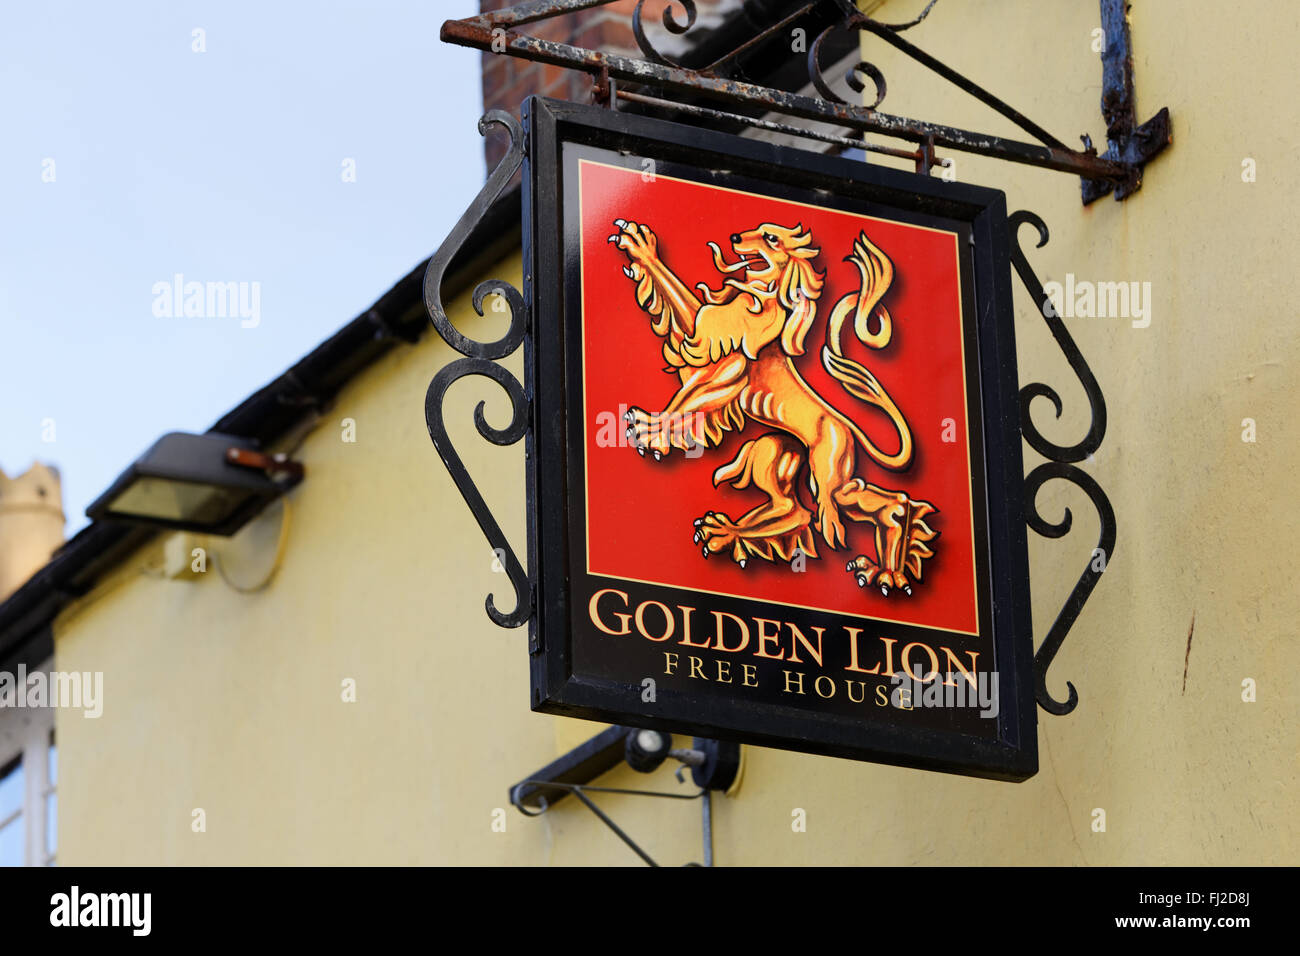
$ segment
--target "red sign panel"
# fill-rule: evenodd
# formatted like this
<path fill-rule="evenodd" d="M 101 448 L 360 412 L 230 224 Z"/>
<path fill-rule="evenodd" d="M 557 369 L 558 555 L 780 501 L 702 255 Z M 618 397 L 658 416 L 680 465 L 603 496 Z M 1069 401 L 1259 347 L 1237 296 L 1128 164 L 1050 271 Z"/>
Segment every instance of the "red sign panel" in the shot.
<path fill-rule="evenodd" d="M 579 172 L 581 231 L 588 569 L 593 574 L 869 617 L 975 636 L 978 627 L 962 312 L 957 233 L 583 160 Z"/>

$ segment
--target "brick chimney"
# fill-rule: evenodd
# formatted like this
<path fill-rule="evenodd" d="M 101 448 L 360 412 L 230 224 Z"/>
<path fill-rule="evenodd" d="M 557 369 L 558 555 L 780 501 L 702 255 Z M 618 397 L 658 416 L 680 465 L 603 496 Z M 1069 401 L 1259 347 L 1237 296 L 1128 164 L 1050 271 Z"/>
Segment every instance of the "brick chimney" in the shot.
<path fill-rule="evenodd" d="M 582 72 L 486 51 L 482 55 L 483 110 L 502 109 L 518 117 L 523 100 L 534 94 L 577 102 L 590 102 L 593 89 L 592 77 Z M 524 34 L 589 49 L 642 58 L 631 29 L 632 15 L 638 0 L 616 0 L 608 4 L 528 24 L 519 29 Z M 673 51 L 675 38 L 664 30 L 661 19 L 663 10 L 670 5 L 677 19 L 684 18 L 683 7 L 668 0 L 646 0 L 642 18 L 649 39 L 667 53 Z M 696 0 L 699 17 L 696 31 L 724 9 L 738 7 L 740 0 Z M 496 136 L 486 139 L 485 152 L 488 170 L 492 170 L 505 152 L 505 144 Z M 486 13 L 516 4 L 520 0 L 481 0 L 480 11 Z"/>
<path fill-rule="evenodd" d="M 27 472 L 11 479 L 0 470 L 0 601 L 4 600 L 47 563 L 54 551 L 63 544 L 65 517 L 62 510 L 61 482 L 58 469 L 36 462 Z"/>

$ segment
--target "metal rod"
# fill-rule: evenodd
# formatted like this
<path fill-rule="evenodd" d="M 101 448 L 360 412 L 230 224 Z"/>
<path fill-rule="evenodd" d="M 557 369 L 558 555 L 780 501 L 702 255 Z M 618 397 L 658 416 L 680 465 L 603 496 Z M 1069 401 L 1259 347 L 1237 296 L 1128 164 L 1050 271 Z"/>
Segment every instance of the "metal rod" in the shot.
<path fill-rule="evenodd" d="M 621 829 L 586 796 L 581 787 L 574 786 L 572 790 L 573 794 L 580 800 L 608 827 L 647 864 L 652 867 L 658 867 L 657 863 L 634 841 Z"/>
<path fill-rule="evenodd" d="M 814 0 L 797 9 L 782 20 L 761 31 L 729 53 L 711 63 L 699 72 L 709 74 L 716 74 L 721 68 L 760 44 L 775 34 L 784 30 L 788 25 L 809 13 L 819 4 Z"/>
<path fill-rule="evenodd" d="M 524 24 L 568 13 L 581 11 L 596 6 L 606 5 L 616 0 L 528 0 L 528 2 L 516 3 L 498 10 L 467 19 L 465 22 L 476 21 L 491 27 L 505 27 Z"/>
<path fill-rule="evenodd" d="M 631 789 L 597 787 L 580 784 L 563 783 L 556 781 L 530 779 L 522 781 L 516 785 L 516 790 L 525 785 L 544 786 L 550 788 L 564 789 L 574 793 L 580 790 L 605 793 L 646 796 L 685 800 L 697 799 L 708 791 L 701 789 L 698 793 L 688 794 L 679 794 Z"/>
<path fill-rule="evenodd" d="M 633 93 L 619 89 L 617 93 L 617 98 L 668 110 L 675 110 L 696 117 L 737 121 L 753 127 L 775 132 L 803 137 L 855 149 L 912 160 L 916 160 L 920 152 L 876 145 L 863 140 L 829 134 L 815 130 L 703 107 L 680 103 L 642 94 Z"/>
<path fill-rule="evenodd" d="M 700 75 L 695 72 L 598 51 L 583 50 L 573 46 L 505 31 L 505 45 L 483 18 L 452 20 L 443 23 L 441 40 L 489 51 L 495 39 L 498 52 L 595 74 L 606 68 L 612 78 L 643 84 L 655 84 L 674 91 L 698 94 L 808 119 L 918 142 L 930 140 L 937 146 L 1062 171 L 1089 178 L 1124 182 L 1131 172 L 1123 163 L 1059 147 L 1032 144 L 826 101 L 738 81 Z"/>
<path fill-rule="evenodd" d="M 703 831 L 704 857 L 704 867 L 713 867 L 712 815 L 711 808 L 711 793 L 706 789 L 702 803 Z"/>
<path fill-rule="evenodd" d="M 869 31 L 993 109 L 1048 146 L 1059 149 L 1066 149 L 1065 144 L 996 96 L 924 51 L 897 35 L 896 29 L 873 20 L 867 19 L 860 23 L 861 28 Z"/>

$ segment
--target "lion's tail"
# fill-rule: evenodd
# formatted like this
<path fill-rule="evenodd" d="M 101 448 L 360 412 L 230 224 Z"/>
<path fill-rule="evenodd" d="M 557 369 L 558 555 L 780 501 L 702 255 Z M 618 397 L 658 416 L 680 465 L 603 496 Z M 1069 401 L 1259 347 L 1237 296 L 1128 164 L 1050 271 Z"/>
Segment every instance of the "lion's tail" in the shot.
<path fill-rule="evenodd" d="M 860 273 L 860 291 L 846 294 L 834 306 L 828 323 L 828 341 L 835 353 L 843 355 L 839 344 L 842 326 L 852 315 L 854 332 L 860 342 L 872 349 L 884 349 L 892 339 L 892 317 L 882 301 L 892 282 L 895 268 L 888 256 L 870 241 L 865 232 L 860 232 L 851 252 L 844 261 L 852 263 Z M 877 326 L 876 331 L 870 330 L 873 318 Z"/>
<path fill-rule="evenodd" d="M 870 371 L 859 363 L 833 351 L 829 345 L 822 349 L 822 360 L 825 368 L 845 389 L 849 394 L 885 412 L 899 434 L 900 446 L 896 454 L 890 455 L 883 452 L 853 423 L 849 422 L 855 436 L 869 455 L 881 466 L 891 470 L 904 470 L 911 462 L 913 454 L 913 441 L 910 427 L 898 407 Z"/>
<path fill-rule="evenodd" d="M 846 259 L 858 268 L 861 278 L 860 292 L 845 295 L 834 307 L 827 328 L 827 341 L 822 353 L 823 366 L 853 396 L 886 412 L 899 435 L 900 445 L 898 452 L 892 455 L 884 454 L 853 422 L 847 422 L 863 448 L 880 466 L 893 470 L 902 470 L 910 464 L 913 456 L 913 441 L 910 429 L 902 413 L 875 377 L 866 367 L 844 355 L 840 339 L 843 326 L 851 314 L 854 318 L 853 326 L 857 339 L 872 349 L 885 348 L 892 338 L 892 319 L 882 301 L 892 282 L 895 270 L 891 261 L 862 231 L 855 241 L 852 252 Z M 879 325 L 873 334 L 870 328 L 873 317 Z"/>

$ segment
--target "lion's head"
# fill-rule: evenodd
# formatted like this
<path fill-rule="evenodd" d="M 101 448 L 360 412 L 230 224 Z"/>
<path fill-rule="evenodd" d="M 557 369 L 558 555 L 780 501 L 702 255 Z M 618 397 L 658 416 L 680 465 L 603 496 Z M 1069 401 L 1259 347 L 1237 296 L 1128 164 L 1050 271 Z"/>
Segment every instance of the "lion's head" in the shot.
<path fill-rule="evenodd" d="M 721 289 L 714 291 L 701 282 L 697 287 L 712 308 L 707 319 L 703 308 L 699 317 L 706 328 L 697 329 L 697 338 L 710 337 L 721 344 L 723 355 L 739 344 L 751 359 L 779 334 L 784 352 L 793 356 L 804 354 L 804 340 L 815 318 L 816 302 L 822 291 L 824 274 L 816 270 L 811 263 L 821 250 L 811 246 L 812 236 L 799 225 L 791 228 L 765 222 L 746 232 L 731 234 L 730 241 L 738 261 L 727 264 L 717 244 L 710 242 L 716 268 L 727 277 Z M 743 305 L 745 314 L 719 311 L 719 307 Z M 739 272 L 744 278 L 732 277 Z"/>

